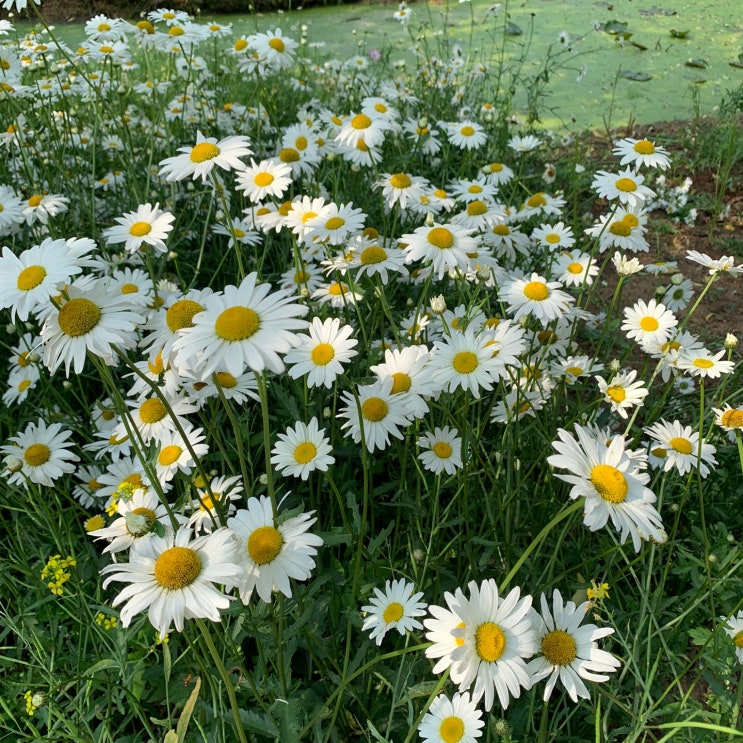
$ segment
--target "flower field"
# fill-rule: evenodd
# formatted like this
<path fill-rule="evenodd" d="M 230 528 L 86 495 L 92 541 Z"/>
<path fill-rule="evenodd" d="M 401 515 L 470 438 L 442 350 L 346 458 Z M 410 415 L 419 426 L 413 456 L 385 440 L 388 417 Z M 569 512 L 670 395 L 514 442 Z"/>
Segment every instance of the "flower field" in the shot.
<path fill-rule="evenodd" d="M 545 71 L 564 63 L 568 34 L 547 51 L 525 47 L 520 63 L 499 53 L 511 34 L 506 3 L 486 9 L 491 45 L 475 53 L 421 20 L 422 5 L 389 8 L 409 34 L 415 65 L 397 64 L 395 50 L 355 47 L 347 58 L 326 58 L 304 33 L 257 21 L 253 34 L 162 7 L 135 23 L 99 15 L 87 22 L 77 47 L 61 41 L 44 22 L 42 2 L 32 33 L 0 20 L 0 280 L 4 382 L 1 425 L 0 730 L 5 741 L 175 742 L 257 741 L 482 743 L 500 741 L 723 741 L 740 739 L 743 694 L 742 375 L 736 328 L 707 324 L 709 303 L 739 292 L 743 247 L 685 250 L 677 260 L 658 252 L 658 225 L 692 225 L 699 217 L 692 185 L 669 140 L 617 135 L 589 159 L 584 139 L 537 129 L 539 90 L 521 74 L 527 54 L 544 55 Z M 733 113 L 726 159 L 719 160 L 714 222 L 724 220 L 742 136 Z M 527 87 L 528 112 L 515 109 L 514 93 Z"/>

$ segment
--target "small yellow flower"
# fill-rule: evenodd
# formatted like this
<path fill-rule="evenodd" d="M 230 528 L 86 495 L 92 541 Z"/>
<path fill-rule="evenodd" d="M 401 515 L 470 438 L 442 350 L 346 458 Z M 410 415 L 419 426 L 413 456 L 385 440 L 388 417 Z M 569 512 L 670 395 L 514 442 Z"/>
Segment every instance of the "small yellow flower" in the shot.
<path fill-rule="evenodd" d="M 600 601 L 609 598 L 609 591 L 610 587 L 608 583 L 597 584 L 593 579 L 591 582 L 591 587 L 586 590 L 588 599 L 592 601 Z"/>
<path fill-rule="evenodd" d="M 63 558 L 58 554 L 49 558 L 40 575 L 42 580 L 52 579 L 47 581 L 47 586 L 54 595 L 63 595 L 62 585 L 71 578 L 71 574 L 67 569 L 76 565 L 76 560 L 71 556 Z"/>

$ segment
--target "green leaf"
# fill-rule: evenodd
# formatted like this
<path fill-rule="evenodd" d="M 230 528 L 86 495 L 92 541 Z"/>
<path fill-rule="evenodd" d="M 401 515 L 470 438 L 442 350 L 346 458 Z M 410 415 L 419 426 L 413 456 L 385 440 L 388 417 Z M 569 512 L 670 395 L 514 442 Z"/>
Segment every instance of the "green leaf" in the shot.
<path fill-rule="evenodd" d="M 682 31 L 679 31 L 675 29 L 670 29 L 669 33 L 670 33 L 671 37 L 679 39 L 686 39 L 690 33 L 690 29 Z"/>
<path fill-rule="evenodd" d="M 241 722 L 246 731 L 265 737 L 275 739 L 279 738 L 280 734 L 279 729 L 273 720 L 266 714 L 240 709 L 239 713 Z"/>
<path fill-rule="evenodd" d="M 635 81 L 642 82 L 648 81 L 652 79 L 652 75 L 648 73 L 642 72 L 635 72 L 628 70 L 621 71 L 621 76 L 627 79 Z"/>
<path fill-rule="evenodd" d="M 605 32 L 612 35 L 623 34 L 627 32 L 629 27 L 627 23 L 616 20 L 611 20 L 603 24 L 600 28 Z"/>

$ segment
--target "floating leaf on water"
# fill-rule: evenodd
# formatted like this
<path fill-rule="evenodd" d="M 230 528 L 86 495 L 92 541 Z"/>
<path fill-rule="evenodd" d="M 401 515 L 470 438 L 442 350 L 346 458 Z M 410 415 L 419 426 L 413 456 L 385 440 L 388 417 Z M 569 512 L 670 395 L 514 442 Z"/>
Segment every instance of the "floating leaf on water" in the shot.
<path fill-rule="evenodd" d="M 708 63 L 706 60 L 699 58 L 689 58 L 684 64 L 688 67 L 700 69 L 705 69 L 708 67 Z"/>
<path fill-rule="evenodd" d="M 628 24 L 617 20 L 611 20 L 603 24 L 600 28 L 605 32 L 612 35 L 618 34 L 622 34 L 628 31 Z"/>
<path fill-rule="evenodd" d="M 669 33 L 670 33 L 671 37 L 679 39 L 686 39 L 690 32 L 690 28 L 689 30 L 679 31 L 675 29 L 670 29 Z"/>
<path fill-rule="evenodd" d="M 648 81 L 652 79 L 652 75 L 648 73 L 642 72 L 635 72 L 628 70 L 621 71 L 621 76 L 627 79 L 641 82 Z"/>
<path fill-rule="evenodd" d="M 511 21 L 507 21 L 505 28 L 505 34 L 512 36 L 518 36 L 523 34 L 521 27 Z"/>

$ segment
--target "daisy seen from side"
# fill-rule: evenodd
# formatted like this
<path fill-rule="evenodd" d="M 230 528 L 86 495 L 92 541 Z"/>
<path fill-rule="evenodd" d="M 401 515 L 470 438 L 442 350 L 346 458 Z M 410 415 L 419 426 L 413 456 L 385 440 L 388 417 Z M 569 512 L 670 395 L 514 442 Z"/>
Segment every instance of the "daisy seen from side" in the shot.
<path fill-rule="evenodd" d="M 234 170 L 243 170 L 246 166 L 240 158 L 252 154 L 249 139 L 244 136 L 229 136 L 219 141 L 215 138 L 207 138 L 198 130 L 196 145 L 182 147 L 178 149 L 181 154 L 161 160 L 159 174 L 169 181 L 178 181 L 190 177 L 194 180 L 200 176 L 204 183 L 215 166 L 227 171 Z"/>

